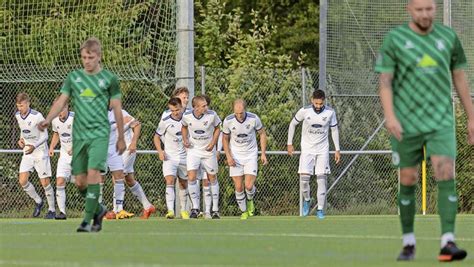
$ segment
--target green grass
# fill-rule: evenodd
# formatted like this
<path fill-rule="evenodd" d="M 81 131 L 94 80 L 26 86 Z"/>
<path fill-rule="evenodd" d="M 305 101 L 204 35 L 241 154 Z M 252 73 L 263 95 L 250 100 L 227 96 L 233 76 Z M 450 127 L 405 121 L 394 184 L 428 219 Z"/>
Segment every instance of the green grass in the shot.
<path fill-rule="evenodd" d="M 0 219 L 0 266 L 200 266 L 446 266 L 437 262 L 436 258 L 439 251 L 439 220 L 437 216 L 416 216 L 417 250 L 416 261 L 410 264 L 394 262 L 401 248 L 400 231 L 398 216 L 329 216 L 324 220 L 320 221 L 315 218 L 283 217 L 254 217 L 242 222 L 236 217 L 229 217 L 218 220 L 165 220 L 154 217 L 146 221 L 138 219 L 115 221 L 105 221 L 103 231 L 99 233 L 76 233 L 75 230 L 79 223 L 80 219 L 70 219 L 66 221 L 48 221 L 41 219 Z M 453 266 L 474 266 L 474 215 L 459 215 L 457 219 L 458 244 L 470 253 L 464 261 L 448 265 Z"/>

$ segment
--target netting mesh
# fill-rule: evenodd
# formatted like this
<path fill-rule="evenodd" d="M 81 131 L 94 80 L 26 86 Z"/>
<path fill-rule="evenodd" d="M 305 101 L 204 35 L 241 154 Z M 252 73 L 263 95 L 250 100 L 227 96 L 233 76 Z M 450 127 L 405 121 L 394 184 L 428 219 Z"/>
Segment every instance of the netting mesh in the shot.
<path fill-rule="evenodd" d="M 97 36 L 106 48 L 103 55 L 104 66 L 111 70 L 124 80 L 138 80 L 163 81 L 174 77 L 174 67 L 176 47 L 176 5 L 174 0 L 126 0 L 68 1 L 44 0 L 5 0 L 0 3 L 0 69 L 0 82 L 62 81 L 69 71 L 80 66 L 78 51 L 80 44 L 90 36 Z"/>

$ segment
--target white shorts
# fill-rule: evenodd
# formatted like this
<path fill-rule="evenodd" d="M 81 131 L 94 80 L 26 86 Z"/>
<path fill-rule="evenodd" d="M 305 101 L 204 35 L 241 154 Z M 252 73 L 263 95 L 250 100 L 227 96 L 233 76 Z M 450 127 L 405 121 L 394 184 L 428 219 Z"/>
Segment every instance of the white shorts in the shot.
<path fill-rule="evenodd" d="M 206 172 L 202 166 L 201 167 L 197 172 L 196 176 L 198 177 L 195 177 L 199 180 L 208 180 L 208 177 Z"/>
<path fill-rule="evenodd" d="M 216 174 L 218 170 L 218 164 L 215 152 L 211 154 L 208 156 L 201 156 L 194 154 L 188 152 L 187 157 L 187 163 L 186 161 L 188 171 L 195 170 L 200 171 L 198 170 L 202 167 L 207 173 L 212 174 Z"/>
<path fill-rule="evenodd" d="M 165 177 L 168 176 L 172 176 L 187 180 L 188 178 L 187 174 L 186 161 L 185 159 L 178 160 L 176 159 L 168 159 L 164 161 L 163 162 L 163 174 Z"/>
<path fill-rule="evenodd" d="M 330 174 L 329 153 L 320 154 L 316 154 L 302 153 L 300 156 L 298 173 L 301 174 L 306 173 L 312 175 L 321 175 Z"/>
<path fill-rule="evenodd" d="M 65 178 L 69 183 L 71 176 L 71 163 L 72 157 L 70 156 L 60 156 L 58 160 L 57 166 L 56 177 L 60 177 Z"/>
<path fill-rule="evenodd" d="M 24 155 L 21 160 L 19 172 L 21 173 L 26 172 L 31 172 L 35 169 L 40 179 L 47 178 L 51 177 L 51 168 L 50 159 L 48 156 L 44 157 L 34 157 L 30 155 Z"/>
<path fill-rule="evenodd" d="M 135 153 L 130 154 L 129 150 L 125 150 L 125 151 L 122 155 L 123 162 L 124 168 L 124 174 L 134 173 L 134 168 L 133 168 L 136 158 L 137 154 Z"/>
<path fill-rule="evenodd" d="M 236 162 L 236 166 L 235 167 L 231 166 L 229 169 L 230 176 L 233 177 L 237 176 L 250 175 L 257 176 L 258 168 L 258 157 L 248 158 L 239 159 L 234 157 L 234 161 Z"/>
<path fill-rule="evenodd" d="M 108 153 L 107 162 L 107 164 L 109 171 L 113 171 L 124 170 L 124 165 L 123 160 L 121 155 L 119 155 L 117 151 L 112 152 L 114 153 Z"/>

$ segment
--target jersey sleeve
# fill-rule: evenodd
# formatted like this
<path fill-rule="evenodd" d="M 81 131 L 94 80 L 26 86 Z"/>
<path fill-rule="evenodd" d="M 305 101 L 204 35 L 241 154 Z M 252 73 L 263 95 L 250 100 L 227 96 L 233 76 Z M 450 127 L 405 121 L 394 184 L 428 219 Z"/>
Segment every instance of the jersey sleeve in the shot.
<path fill-rule="evenodd" d="M 334 127 L 338 125 L 337 118 L 336 119 L 336 114 L 334 111 L 331 117 L 330 126 L 330 127 Z"/>
<path fill-rule="evenodd" d="M 216 112 L 214 115 L 214 119 L 213 123 L 214 127 L 216 127 L 220 125 L 222 121 L 221 120 L 217 114 Z"/>
<path fill-rule="evenodd" d="M 294 118 L 297 122 L 298 120 L 298 123 L 304 120 L 304 109 L 302 108 L 295 114 Z"/>
<path fill-rule="evenodd" d="M 52 130 L 53 132 L 57 132 L 56 125 L 56 119 L 53 119 L 53 121 L 51 123 Z"/>
<path fill-rule="evenodd" d="M 379 53 L 377 57 L 375 67 L 375 71 L 379 73 L 393 73 L 395 69 L 396 64 L 395 51 L 392 38 L 392 36 L 389 32 L 384 39 L 382 46 L 379 51 Z"/>
<path fill-rule="evenodd" d="M 117 76 L 114 75 L 111 80 L 110 86 L 109 87 L 109 91 L 110 99 L 121 99 L 121 97 L 120 84 L 118 79 Z"/>
<path fill-rule="evenodd" d="M 165 134 L 166 129 L 165 124 L 163 120 L 161 120 L 155 132 L 157 135 L 162 136 Z"/>
<path fill-rule="evenodd" d="M 263 127 L 263 125 L 259 117 L 257 115 L 256 117 L 255 130 L 258 131 L 260 131 Z"/>
<path fill-rule="evenodd" d="M 466 68 L 467 66 L 467 60 L 461 43 L 457 35 L 455 33 L 455 37 L 454 44 L 452 53 L 450 69 L 453 70 Z"/>
<path fill-rule="evenodd" d="M 71 74 L 68 74 L 68 75 L 65 80 L 60 90 L 60 93 L 69 96 L 71 96 L 72 91 L 72 87 Z"/>
<path fill-rule="evenodd" d="M 230 133 L 230 129 L 229 124 L 230 124 L 230 120 L 224 120 L 222 128 L 222 132 L 227 135 L 231 134 Z"/>

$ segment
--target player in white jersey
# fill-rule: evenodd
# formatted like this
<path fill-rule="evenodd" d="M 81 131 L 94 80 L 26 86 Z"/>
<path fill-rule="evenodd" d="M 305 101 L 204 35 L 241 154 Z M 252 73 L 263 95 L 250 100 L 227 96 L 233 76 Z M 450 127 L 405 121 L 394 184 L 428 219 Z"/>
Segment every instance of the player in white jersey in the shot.
<path fill-rule="evenodd" d="M 74 117 L 74 113 L 69 111 L 68 105 L 67 103 L 59 114 L 52 122 L 53 135 L 51 141 L 49 151 L 49 156 L 54 157 L 54 150 L 57 144 L 60 143 L 60 156 L 57 163 L 56 180 L 56 199 L 59 209 L 59 213 L 57 213 L 55 219 L 60 220 L 66 220 L 66 182 L 69 182 L 71 178 L 72 145 L 72 128 Z"/>
<path fill-rule="evenodd" d="M 207 109 L 207 104 L 206 99 L 202 96 L 195 96 L 192 101 L 193 111 L 184 113 L 182 120 L 182 131 L 183 143 L 187 150 L 188 189 L 191 197 L 192 206 L 190 218 L 197 218 L 199 211 L 199 189 L 196 181 L 198 172 L 201 166 L 205 169 L 208 178 L 211 184 L 212 204 L 212 211 L 211 215 L 213 219 L 219 219 L 220 217 L 218 210 L 219 190 L 219 186 L 216 174 L 217 174 L 218 166 L 215 147 L 217 143 L 220 132 L 219 126 L 221 121 L 215 112 Z"/>
<path fill-rule="evenodd" d="M 36 170 L 41 184 L 44 189 L 48 204 L 48 211 L 44 219 L 55 219 L 55 207 L 54 190 L 50 184 L 51 170 L 50 159 L 48 153 L 47 143 L 48 135 L 46 131 L 38 131 L 37 124 L 45 119 L 41 113 L 30 108 L 30 97 L 25 93 L 19 93 L 16 97 L 16 105 L 18 112 L 14 115 L 17 121 L 20 129 L 20 138 L 18 142 L 19 147 L 23 149 L 23 154 L 19 170 L 19 182 L 25 192 L 35 201 L 36 205 L 33 213 L 33 217 L 38 217 L 44 204 L 42 199 L 37 193 L 34 187 L 29 181 L 30 172 Z"/>
<path fill-rule="evenodd" d="M 298 172 L 300 176 L 300 190 L 304 198 L 303 205 L 303 216 L 308 216 L 310 209 L 310 186 L 309 184 L 311 175 L 316 175 L 318 187 L 317 190 L 317 209 L 316 216 L 320 219 L 324 219 L 324 210 L 326 199 L 327 175 L 330 174 L 329 155 L 329 142 L 328 136 L 330 127 L 335 150 L 335 159 L 336 165 L 340 160 L 339 136 L 336 115 L 333 109 L 325 105 L 325 93 L 321 90 L 314 90 L 311 100 L 312 104 L 302 108 L 296 113 L 289 126 L 287 147 L 288 153 L 291 156 L 295 150 L 292 144 L 296 126 L 303 121 L 301 144 L 301 152 Z"/>
<path fill-rule="evenodd" d="M 241 219 L 246 219 L 250 216 L 254 216 L 255 208 L 253 200 L 256 190 L 254 185 L 258 169 L 258 147 L 256 138 L 257 132 L 260 137 L 261 157 L 261 161 L 264 166 L 268 163 L 266 156 L 266 145 L 267 139 L 265 131 L 260 119 L 257 115 L 246 111 L 246 102 L 242 99 L 236 99 L 233 104 L 233 109 L 234 113 L 226 117 L 223 123 L 223 134 L 222 141 L 228 164 L 230 168 L 230 175 L 234 182 L 236 199 L 240 209 L 242 212 Z M 245 178 L 245 193 L 244 190 L 244 176 Z"/>
<path fill-rule="evenodd" d="M 175 219 L 175 210 L 174 206 L 176 197 L 175 190 L 175 181 L 177 176 L 178 178 L 180 189 L 179 195 L 181 211 L 180 211 L 182 219 L 189 219 L 189 215 L 186 209 L 188 195 L 187 186 L 186 150 L 185 150 L 182 139 L 182 126 L 181 122 L 183 113 L 185 108 L 181 104 L 181 99 L 173 97 L 168 101 L 169 115 L 161 119 L 155 133 L 153 141 L 158 153 L 159 158 L 163 163 L 163 175 L 165 179 L 166 187 L 166 192 L 165 196 L 167 208 L 167 213 L 165 217 L 168 219 Z M 164 151 L 161 146 L 161 145 L 162 141 L 164 145 Z"/>
<path fill-rule="evenodd" d="M 125 185 L 124 162 L 122 157 L 118 152 L 115 145 L 117 138 L 117 126 L 115 122 L 115 117 L 113 111 L 110 109 L 108 114 L 111 130 L 110 132 L 107 161 L 107 166 L 110 171 L 111 172 L 114 184 L 113 211 L 108 212 L 105 217 L 108 219 L 121 219 L 130 218 L 135 215 L 126 211 L 123 208 L 125 193 Z M 142 204 L 144 208 L 144 213 L 142 217 L 144 219 L 148 219 L 151 214 L 156 211 L 155 207 L 148 201 L 140 184 L 134 179 L 129 179 L 127 183 L 131 188 L 132 192 Z M 124 131 L 126 131 L 130 128 L 135 129 L 140 123 L 127 112 L 122 109 L 122 115 L 124 122 Z M 135 130 L 136 138 L 132 141 L 136 151 L 136 142 L 139 135 L 139 132 Z"/>

